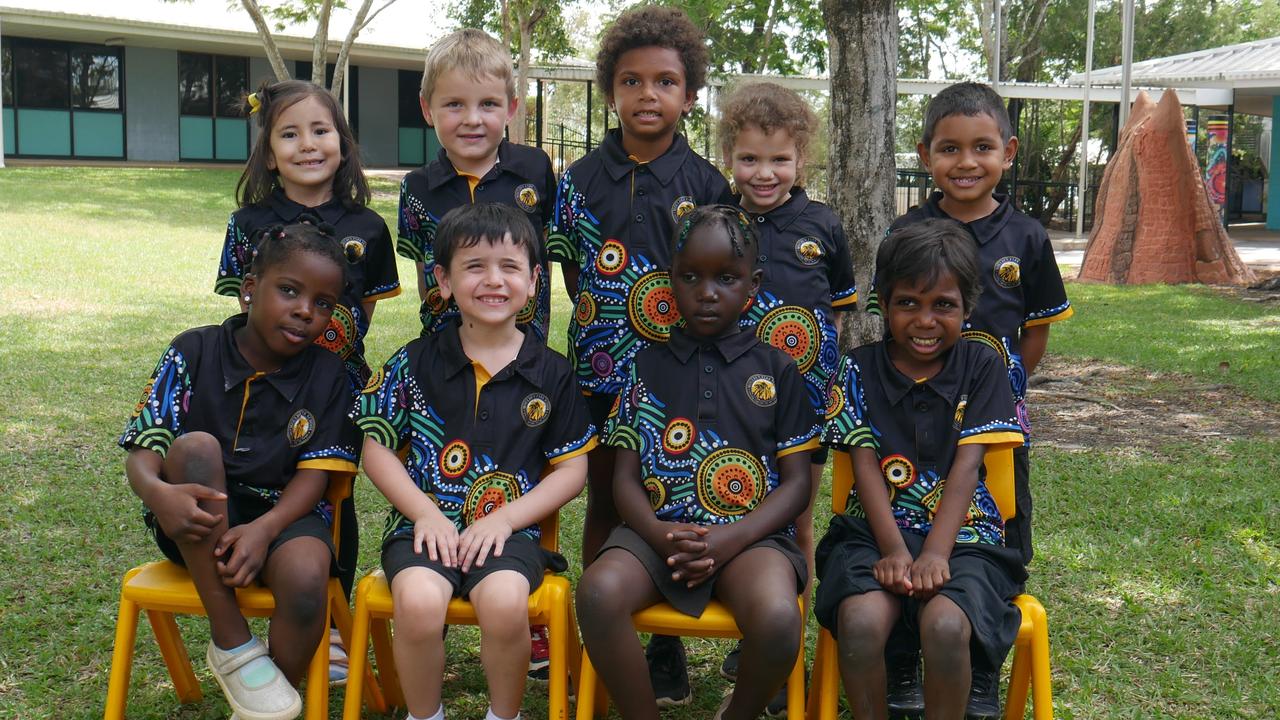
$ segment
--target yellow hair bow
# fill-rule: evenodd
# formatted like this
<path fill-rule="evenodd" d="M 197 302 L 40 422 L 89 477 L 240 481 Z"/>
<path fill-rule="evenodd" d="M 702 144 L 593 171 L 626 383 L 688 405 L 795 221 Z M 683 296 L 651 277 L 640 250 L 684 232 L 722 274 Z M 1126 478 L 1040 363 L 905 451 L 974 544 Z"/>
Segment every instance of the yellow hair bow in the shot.
<path fill-rule="evenodd" d="M 261 105 L 261 101 L 257 93 L 248 94 L 247 100 L 250 107 L 250 115 L 257 113 L 259 110 Z"/>

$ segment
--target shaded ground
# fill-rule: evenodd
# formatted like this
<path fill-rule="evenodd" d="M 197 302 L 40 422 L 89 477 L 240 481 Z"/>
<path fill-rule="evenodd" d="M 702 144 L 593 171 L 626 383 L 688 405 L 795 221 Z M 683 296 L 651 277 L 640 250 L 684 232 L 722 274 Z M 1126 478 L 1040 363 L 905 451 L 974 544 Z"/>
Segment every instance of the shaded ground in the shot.
<path fill-rule="evenodd" d="M 1098 448 L 1157 452 L 1162 446 L 1208 439 L 1227 440 L 1238 438 L 1280 436 L 1280 407 L 1242 394 L 1239 389 L 1178 373 L 1140 371 L 1120 365 L 1047 356 L 1031 379 L 1028 398 L 1035 444 L 1067 450 L 1082 450 Z"/>

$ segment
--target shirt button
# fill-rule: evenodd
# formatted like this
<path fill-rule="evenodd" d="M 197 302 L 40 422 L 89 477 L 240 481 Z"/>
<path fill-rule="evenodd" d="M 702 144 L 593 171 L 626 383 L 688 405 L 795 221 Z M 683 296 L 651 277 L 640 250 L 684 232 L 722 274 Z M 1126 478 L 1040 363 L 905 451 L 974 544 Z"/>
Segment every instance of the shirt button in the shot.
<path fill-rule="evenodd" d="M 637 195 L 641 196 L 645 196 L 647 191 L 643 188 L 641 188 L 637 190 Z"/>
<path fill-rule="evenodd" d="M 709 390 L 705 390 L 703 393 L 703 397 L 706 399 L 711 399 L 713 396 L 713 391 Z"/>
<path fill-rule="evenodd" d="M 479 185 L 476 188 L 477 193 L 478 192 L 482 191 L 486 188 L 485 187 L 484 185 Z"/>
<path fill-rule="evenodd" d="M 637 167 L 637 172 L 642 173 L 642 174 L 647 172 L 648 170 L 647 166 L 643 165 L 641 165 Z"/>
<path fill-rule="evenodd" d="M 483 421 L 487 421 L 489 417 L 489 413 L 487 410 L 479 412 L 479 418 Z"/>
<path fill-rule="evenodd" d="M 705 365 L 707 366 L 704 366 L 704 372 L 709 374 L 713 372 L 713 366 L 709 365 Z"/>
<path fill-rule="evenodd" d="M 765 222 L 765 218 L 762 214 L 756 218 L 757 223 L 761 223 L 761 224 Z"/>
<path fill-rule="evenodd" d="M 762 263 L 767 261 L 767 255 L 761 253 L 758 257 L 759 262 L 763 262 Z"/>
<path fill-rule="evenodd" d="M 635 222 L 638 223 L 642 223 L 645 217 L 641 214 L 637 214 L 635 217 Z"/>
<path fill-rule="evenodd" d="M 915 405 L 915 411 L 923 413 L 928 412 L 929 408 L 928 404 L 922 401 Z"/>

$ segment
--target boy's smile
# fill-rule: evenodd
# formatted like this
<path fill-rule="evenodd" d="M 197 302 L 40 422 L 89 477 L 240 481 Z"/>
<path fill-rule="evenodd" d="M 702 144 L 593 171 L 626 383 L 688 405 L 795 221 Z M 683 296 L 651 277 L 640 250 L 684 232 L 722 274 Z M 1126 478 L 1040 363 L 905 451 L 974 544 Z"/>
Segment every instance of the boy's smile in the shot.
<path fill-rule="evenodd" d="M 753 255 L 745 251 L 740 257 L 733 247 L 724 231 L 713 223 L 695 229 L 672 260 L 671 281 L 675 301 L 690 335 L 702 338 L 717 338 L 737 329 L 739 319 L 747 303 L 757 292 L 763 271 L 755 268 Z"/>
<path fill-rule="evenodd" d="M 782 205 L 788 200 L 802 166 L 794 139 L 787 131 L 778 129 L 768 134 L 755 125 L 747 125 L 737 134 L 728 164 L 741 198 L 742 208 L 754 213 L 764 213 Z"/>
<path fill-rule="evenodd" d="M 998 122 L 989 114 L 981 113 L 974 116 L 955 114 L 945 116 L 936 123 L 932 140 L 927 148 L 922 142 L 917 148 L 922 165 L 930 171 L 935 184 L 944 196 L 940 206 L 948 215 L 963 222 L 971 222 L 992 213 L 998 205 L 991 194 L 1000 181 L 1004 170 L 1010 167 L 1017 148 L 1017 139 L 1003 140 Z"/>
<path fill-rule="evenodd" d="M 966 314 L 960 289 L 953 273 L 943 270 L 932 283 L 901 280 L 893 284 L 886 311 L 886 321 L 892 340 L 888 347 L 890 357 L 900 371 L 912 378 L 929 377 L 941 370 L 944 355 L 959 339 Z"/>
<path fill-rule="evenodd" d="M 491 75 L 473 79 L 457 68 L 440 73 L 430 99 L 419 99 L 424 117 L 435 129 L 439 140 L 455 169 L 459 172 L 483 177 L 496 161 L 498 147 L 503 138 L 505 127 L 515 110 L 516 100 L 507 97 L 506 82 L 502 79 Z"/>
<path fill-rule="evenodd" d="M 679 53 L 674 49 L 656 46 L 648 46 L 631 49 L 621 54 L 617 60 L 613 82 L 608 94 L 623 129 L 623 146 L 640 161 L 651 161 L 669 146 L 679 120 L 691 107 L 697 95 L 687 90 L 684 66 Z"/>
<path fill-rule="evenodd" d="M 501 242 L 491 243 L 484 238 L 469 247 L 459 247 L 451 259 L 447 270 L 438 264 L 434 270 L 443 297 L 454 299 L 465 322 L 494 327 L 509 324 L 514 327 L 515 317 L 524 308 L 535 291 L 539 268 L 530 268 L 527 249 L 514 244 L 508 234 Z"/>

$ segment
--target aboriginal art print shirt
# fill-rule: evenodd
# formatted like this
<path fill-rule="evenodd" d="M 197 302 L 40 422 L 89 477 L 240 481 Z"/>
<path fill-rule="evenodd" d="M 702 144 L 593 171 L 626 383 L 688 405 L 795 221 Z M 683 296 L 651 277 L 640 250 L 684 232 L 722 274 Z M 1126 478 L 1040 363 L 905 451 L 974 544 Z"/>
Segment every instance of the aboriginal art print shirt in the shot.
<path fill-rule="evenodd" d="M 411 479 L 461 531 L 470 524 L 531 491 L 546 467 L 587 452 L 597 446 L 596 431 L 567 362 L 528 331 L 515 360 L 491 376 L 464 353 L 456 322 L 413 341 L 396 352 L 374 376 L 356 402 L 353 414 L 356 424 L 370 438 L 400 454 Z M 383 542 L 399 535 L 412 535 L 413 523 L 392 506 L 384 529 Z M 518 531 L 537 541 L 541 529 L 535 524 Z"/>
<path fill-rule="evenodd" d="M 344 413 L 350 404 L 351 391 L 343 363 L 331 353 L 314 346 L 289 359 L 280 369 L 270 373 L 257 372 L 241 355 L 233 334 L 245 325 L 247 316 L 239 313 L 220 325 L 195 328 L 176 336 L 160 360 L 117 444 L 126 449 L 144 448 L 165 456 L 176 438 L 190 432 L 207 432 L 219 441 L 229 494 L 275 502 L 297 470 L 308 468 L 355 475 L 359 434 Z M 329 520 L 327 503 L 321 502 L 322 514 Z"/>
<path fill-rule="evenodd" d="M 636 452 L 640 457 L 641 479 L 657 518 L 663 521 L 718 525 L 734 522 L 756 507 L 780 482 L 776 458 L 817 448 L 821 420 L 808 401 L 804 382 L 790 357 L 762 343 L 750 332 L 736 332 L 717 341 L 699 341 L 675 327 L 667 344 L 651 346 L 638 354 L 603 432 L 606 444 Z M 794 534 L 794 525 L 789 525 L 784 532 Z"/>
<path fill-rule="evenodd" d="M 712 165 L 692 151 L 682 135 L 676 135 L 669 150 L 647 164 L 630 159 L 622 145 L 620 129 L 611 130 L 599 147 L 569 168 L 561 177 L 547 245 L 552 260 L 580 268 L 574 316 L 569 323 L 568 355 L 584 392 L 613 394 L 619 391 L 627 377 L 627 368 L 637 353 L 649 344 L 666 341 L 671 327 L 679 320 L 669 280 L 673 236 L 680 220 L 699 205 L 733 202 L 726 180 Z"/>
<path fill-rule="evenodd" d="M 776 347 L 792 357 L 806 382 L 809 398 L 817 412 L 825 411 L 827 386 L 838 365 L 840 355 L 833 309 L 851 309 L 857 302 L 851 255 L 839 218 L 824 204 L 809 199 L 802 188 L 794 187 L 789 200 L 765 214 L 751 214 L 760 235 L 758 265 L 764 272 L 760 289 L 739 322 L 743 328 L 755 332 L 761 341 Z"/>
<path fill-rule="evenodd" d="M 1025 402 L 1027 379 L 1020 346 L 1022 328 L 1066 320 L 1073 314 L 1047 232 L 1039 222 L 1014 208 L 1006 195 L 994 194 L 999 206 L 992 214 L 969 223 L 961 223 L 977 241 L 983 289 L 973 312 L 964 325 L 963 336 L 989 344 L 1006 363 L 1019 423 L 1026 437 L 1030 437 L 1030 425 Z M 939 207 L 943 194 L 935 191 L 926 203 L 911 210 L 893 223 L 890 230 L 927 218 L 952 219 Z"/>
<path fill-rule="evenodd" d="M 556 181 L 549 158 L 542 150 L 503 140 L 499 145 L 497 162 L 482 179 L 457 172 L 443 147 L 435 160 L 406 174 L 400 189 L 397 253 L 424 265 L 426 297 L 419 312 L 424 332 L 433 332 L 450 323 L 459 315 L 456 305 L 442 297 L 434 273 L 435 255 L 433 246 L 438 223 L 449 210 L 470 204 L 492 202 L 516 207 L 524 213 L 540 242 L 545 238 L 556 192 Z M 544 343 L 550 320 L 550 280 L 545 249 L 539 255 L 543 258 L 541 275 L 535 295 L 517 316 L 517 323 L 532 326 Z"/>
<path fill-rule="evenodd" d="M 860 346 L 844 357 L 830 391 L 822 442 L 839 449 L 870 448 L 877 453 L 897 527 L 927 536 L 946 487 L 946 479 L 960 444 L 983 444 L 990 450 L 1021 445 L 1023 436 L 1015 415 L 1003 359 L 985 343 L 961 338 L 949 352 L 941 371 L 933 377 L 917 381 L 902 374 L 892 363 L 886 347 L 891 340 Z M 979 482 L 955 542 L 1004 545 L 1003 520 L 985 482 L 985 467 L 979 466 Z M 849 495 L 846 513 L 858 517 L 866 517 L 855 487 Z"/>
<path fill-rule="evenodd" d="M 335 353 L 346 363 L 353 393 L 364 385 L 371 372 L 364 356 L 364 337 L 368 331 L 371 319 L 363 312 L 362 303 L 393 297 L 401 292 L 390 233 L 382 217 L 369 208 L 349 209 L 337 198 L 311 209 L 287 198 L 278 188 L 262 204 L 246 206 L 232 213 L 228 224 L 215 284 L 216 294 L 239 296 L 243 279 L 249 271 L 261 231 L 274 225 L 295 223 L 303 213 L 308 213 L 333 226 L 335 238 L 350 255 L 360 258 L 346 267 L 347 287 L 333 310 L 329 325 L 315 342 Z"/>

